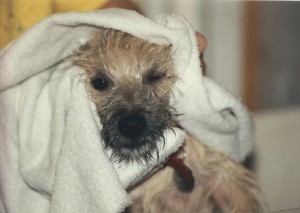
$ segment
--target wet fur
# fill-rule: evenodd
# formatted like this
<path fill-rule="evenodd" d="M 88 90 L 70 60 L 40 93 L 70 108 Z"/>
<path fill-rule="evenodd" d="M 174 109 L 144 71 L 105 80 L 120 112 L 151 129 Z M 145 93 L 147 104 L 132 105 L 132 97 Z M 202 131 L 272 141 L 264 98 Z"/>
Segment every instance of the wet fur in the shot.
<path fill-rule="evenodd" d="M 130 161 L 147 162 L 157 150 L 156 146 L 157 140 L 163 140 L 163 132 L 167 129 L 171 129 L 175 124 L 176 112 L 169 104 L 177 74 L 173 66 L 172 59 L 171 47 L 167 45 L 157 45 L 116 30 L 102 29 L 97 33 L 84 45 L 80 48 L 72 59 L 74 64 L 84 70 L 86 87 L 91 99 L 95 104 L 103 127 L 101 134 L 106 146 L 113 150 L 112 159 L 126 162 Z M 187 153 L 186 164 L 192 169 L 196 181 L 194 190 L 189 193 L 183 193 L 178 190 L 173 178 L 174 170 L 167 167 L 157 172 L 147 180 L 130 191 L 135 203 L 126 211 L 139 213 L 143 212 L 154 213 L 160 212 L 169 213 L 196 212 L 208 213 L 215 212 L 230 213 L 252 213 L 261 212 L 264 206 L 264 198 L 251 172 L 224 155 L 202 144 L 191 137 L 187 135 L 185 148 Z M 135 143 L 142 145 L 130 149 L 126 147 L 128 139 L 120 135 L 116 128 L 119 117 L 129 113 L 136 113 L 144 115 L 148 123 L 148 129 L 143 137 L 136 139 Z M 91 82 L 100 76 L 108 79 L 109 86 L 105 91 L 100 91 L 94 88 Z M 158 81 L 150 82 L 148 76 L 162 76 Z"/>
<path fill-rule="evenodd" d="M 130 193 L 133 198 L 134 202 L 132 206 L 126 211 L 132 213 L 139 213 L 143 212 L 152 213 L 162 212 L 167 213 L 180 213 L 184 212 L 191 213 L 211 213 L 215 212 L 220 213 L 263 213 L 266 209 L 266 204 L 265 199 L 253 174 L 242 166 L 226 156 L 210 148 L 196 140 L 189 135 L 187 135 L 184 148 L 187 155 L 185 161 L 186 165 L 192 170 L 195 178 L 195 186 L 192 192 L 186 193 L 180 191 L 175 183 L 173 178 L 174 174 L 174 170 L 170 167 L 166 167 L 157 172 L 145 181 L 131 190 Z"/>
<path fill-rule="evenodd" d="M 174 126 L 173 117 L 176 116 L 176 111 L 169 105 L 169 101 L 173 86 L 176 79 L 176 73 L 172 61 L 170 45 L 158 45 L 132 36 L 126 33 L 115 30 L 107 29 L 103 29 L 97 33 L 83 46 L 79 50 L 73 59 L 73 63 L 83 69 L 86 75 L 86 86 L 92 101 L 96 104 L 97 110 L 103 126 L 101 134 L 106 146 L 113 149 L 112 159 L 118 161 L 148 161 L 157 150 L 156 143 L 160 140 L 164 140 L 163 133 L 165 130 Z M 141 137 L 137 138 L 134 142 L 138 146 L 130 149 L 125 146 L 130 143 L 128 138 L 122 136 L 117 129 L 117 123 L 120 117 L 127 114 L 138 114 L 142 115 L 146 118 L 148 126 L 146 133 Z M 104 91 L 99 91 L 92 87 L 91 81 L 99 76 L 107 79 L 109 83 L 109 88 Z M 150 76 L 161 76 L 160 80 L 153 82 L 149 82 Z"/>

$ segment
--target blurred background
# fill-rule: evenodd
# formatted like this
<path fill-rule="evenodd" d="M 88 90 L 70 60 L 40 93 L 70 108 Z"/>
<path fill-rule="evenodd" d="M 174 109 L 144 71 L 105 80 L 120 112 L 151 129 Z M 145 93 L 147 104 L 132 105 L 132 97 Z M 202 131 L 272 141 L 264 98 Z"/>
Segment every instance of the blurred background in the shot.
<path fill-rule="evenodd" d="M 269 201 L 271 212 L 279 212 L 300 213 L 300 207 L 300 149 L 300 2 L 240 1 L 176 0 L 131 0 L 146 16 L 153 17 L 165 12 L 178 14 L 186 18 L 196 30 L 204 35 L 208 42 L 204 57 L 206 63 L 207 75 L 241 99 L 253 114 L 256 125 L 257 136 L 252 169 L 256 172 Z M 27 29 L 41 19 L 57 12 L 76 11 L 86 11 L 100 8 L 107 4 L 110 0 L 0 0 L 0 48 L 19 36 Z"/>

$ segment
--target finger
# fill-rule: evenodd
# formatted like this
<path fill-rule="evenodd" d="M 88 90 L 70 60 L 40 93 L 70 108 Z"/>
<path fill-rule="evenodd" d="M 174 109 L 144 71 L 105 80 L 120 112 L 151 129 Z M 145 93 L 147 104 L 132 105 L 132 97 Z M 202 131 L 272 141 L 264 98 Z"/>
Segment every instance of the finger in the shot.
<path fill-rule="evenodd" d="M 205 37 L 201 34 L 197 32 L 196 33 L 197 40 L 198 42 L 198 46 L 200 53 L 203 53 L 205 50 L 207 46 L 207 41 Z"/>
<path fill-rule="evenodd" d="M 206 65 L 204 59 L 204 52 L 207 46 L 207 41 L 205 37 L 201 34 L 197 32 L 196 33 L 197 40 L 198 44 L 198 47 L 200 54 L 199 56 L 201 64 L 201 69 L 203 74 L 205 75 L 206 73 Z"/>

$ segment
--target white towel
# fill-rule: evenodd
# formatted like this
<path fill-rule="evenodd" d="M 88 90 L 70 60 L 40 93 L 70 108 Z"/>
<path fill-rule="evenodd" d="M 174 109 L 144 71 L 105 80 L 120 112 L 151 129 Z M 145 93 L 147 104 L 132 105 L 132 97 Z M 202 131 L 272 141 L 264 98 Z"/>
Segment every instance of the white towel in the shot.
<path fill-rule="evenodd" d="M 33 27 L 20 38 L 12 43 L 0 53 L 0 177 L 0 212 L 19 213 L 40 213 L 49 212 L 53 213 L 112 212 L 120 212 L 132 202 L 126 192 L 126 188 L 140 179 L 162 163 L 169 155 L 177 150 L 184 138 L 184 132 L 178 129 L 165 132 L 166 146 L 159 142 L 159 160 L 155 158 L 146 165 L 131 164 L 125 165 L 111 162 L 109 156 L 110 150 L 103 149 L 99 132 L 101 125 L 93 104 L 89 99 L 82 82 L 82 71 L 68 63 L 58 63 L 71 54 L 77 47 L 85 42 L 97 28 L 101 27 L 117 29 L 158 44 L 171 44 L 174 51 L 174 64 L 180 78 L 175 85 L 177 89 L 171 103 L 183 115 L 179 117 L 179 123 L 196 138 L 239 161 L 243 160 L 252 148 L 253 131 L 250 116 L 241 103 L 219 86 L 201 74 L 198 48 L 194 31 L 184 19 L 174 15 L 162 15 L 153 20 L 148 19 L 134 12 L 118 9 L 109 9 L 93 12 L 56 14 L 42 21 Z"/>

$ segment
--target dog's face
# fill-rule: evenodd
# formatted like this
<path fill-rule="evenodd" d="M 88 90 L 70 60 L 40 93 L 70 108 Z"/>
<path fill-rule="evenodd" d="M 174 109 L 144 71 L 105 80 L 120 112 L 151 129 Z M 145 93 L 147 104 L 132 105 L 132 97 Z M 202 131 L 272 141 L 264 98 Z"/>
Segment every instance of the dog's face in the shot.
<path fill-rule="evenodd" d="M 113 152 L 112 159 L 120 161 L 148 161 L 157 150 L 157 142 L 162 139 L 164 140 L 163 133 L 165 130 L 174 126 L 173 119 L 175 115 L 175 110 L 169 105 L 169 101 L 176 78 L 176 74 L 173 65 L 171 47 L 167 45 L 157 45 L 130 35 L 126 33 L 110 29 L 105 29 L 98 33 L 83 46 L 80 49 L 74 59 L 74 64 L 85 70 L 87 90 L 90 94 L 91 100 L 95 103 L 103 128 L 100 132 L 106 146 L 112 148 Z"/>

